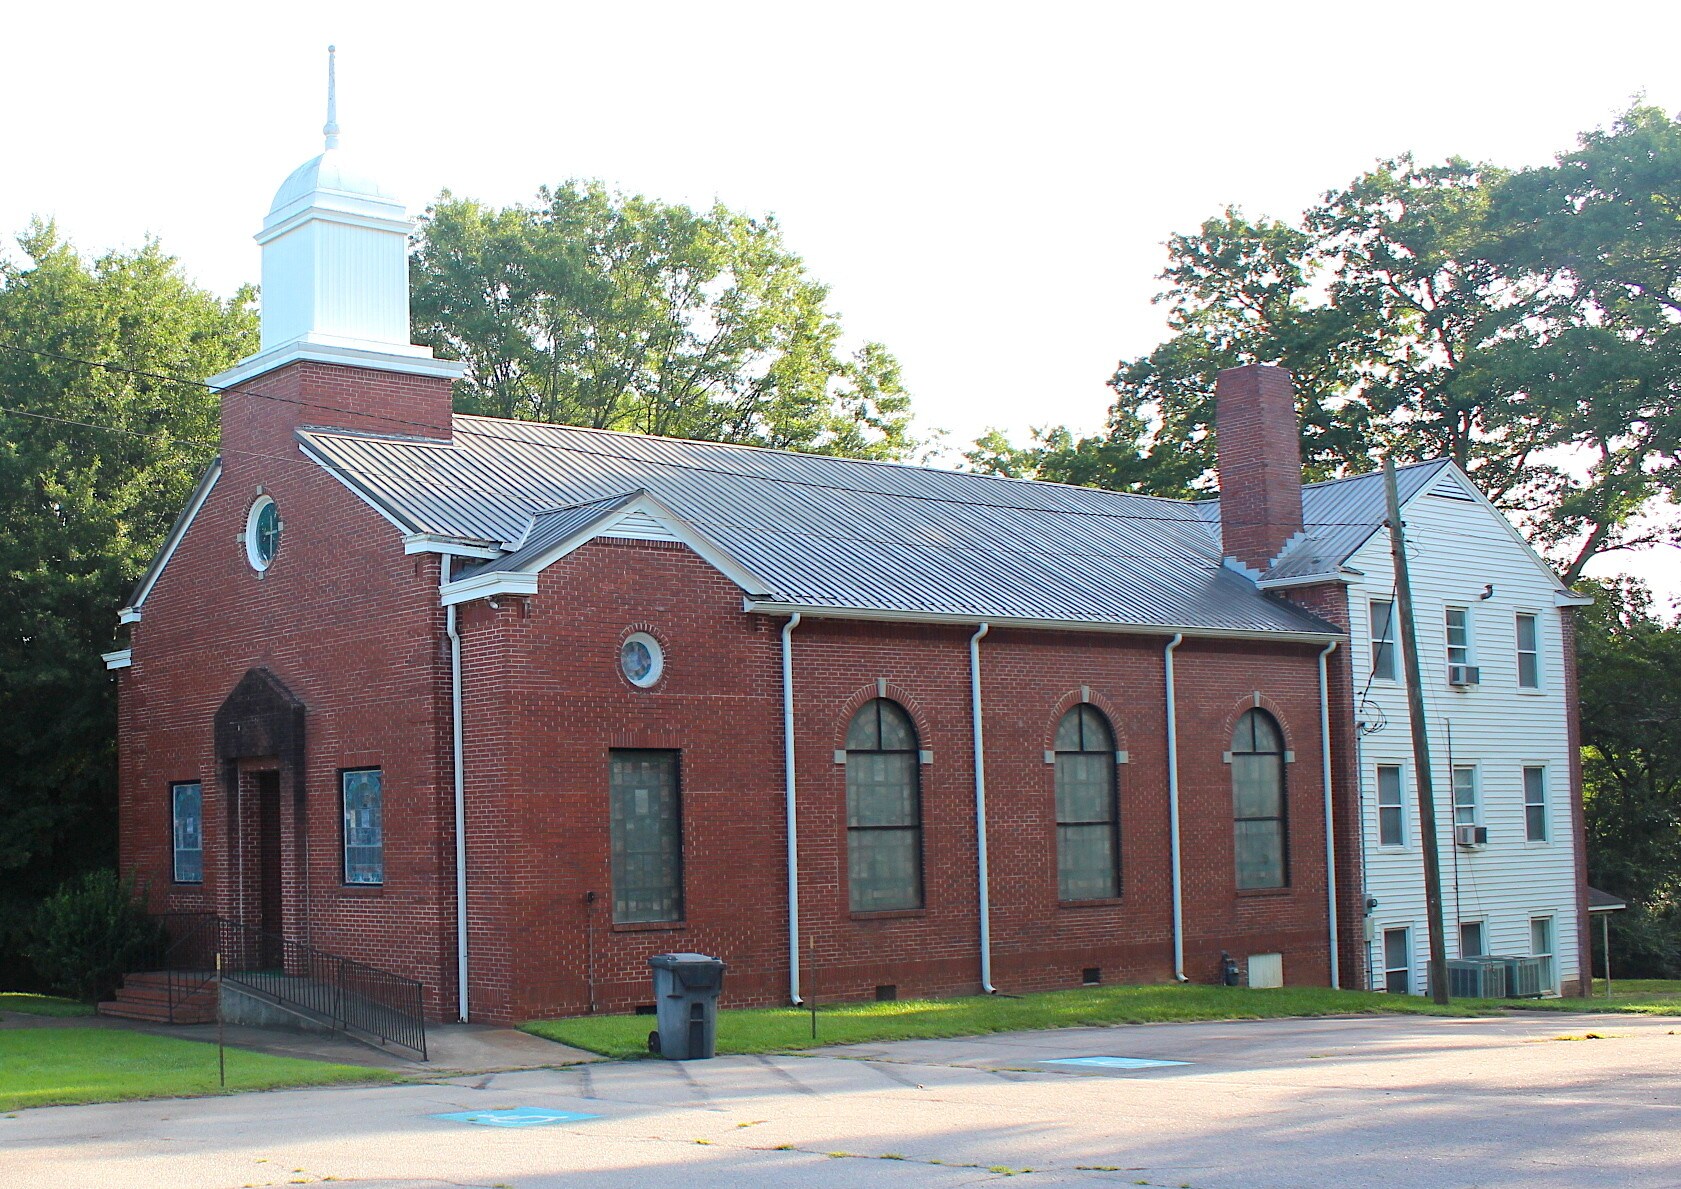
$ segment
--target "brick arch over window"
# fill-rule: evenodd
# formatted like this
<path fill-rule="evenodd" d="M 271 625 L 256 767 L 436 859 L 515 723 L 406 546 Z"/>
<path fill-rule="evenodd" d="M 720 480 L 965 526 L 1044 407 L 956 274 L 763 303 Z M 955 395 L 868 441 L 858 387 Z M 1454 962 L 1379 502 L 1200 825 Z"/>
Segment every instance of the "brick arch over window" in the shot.
<path fill-rule="evenodd" d="M 1066 693 L 1056 702 L 1052 711 L 1044 721 L 1042 731 L 1042 747 L 1047 754 L 1054 753 L 1058 728 L 1068 711 L 1083 703 L 1088 703 L 1098 708 L 1105 716 L 1115 739 L 1115 748 L 1123 753 L 1128 749 L 1127 738 L 1120 708 L 1101 691 L 1088 686 L 1083 686 Z"/>
<path fill-rule="evenodd" d="M 1285 749 L 1292 752 L 1296 749 L 1296 743 L 1289 719 L 1281 706 L 1266 694 L 1257 691 L 1244 695 L 1233 702 L 1222 723 L 1221 737 L 1229 741 L 1243 714 L 1253 709 L 1265 710 L 1277 724 L 1283 736 Z"/>
<path fill-rule="evenodd" d="M 842 704 L 834 725 L 834 747 L 837 753 L 844 751 L 849 727 L 858 710 L 876 698 L 885 698 L 898 704 L 909 716 L 920 741 L 919 745 L 925 757 L 933 750 L 933 736 L 925 710 L 911 693 L 885 679 L 879 679 L 857 689 Z"/>

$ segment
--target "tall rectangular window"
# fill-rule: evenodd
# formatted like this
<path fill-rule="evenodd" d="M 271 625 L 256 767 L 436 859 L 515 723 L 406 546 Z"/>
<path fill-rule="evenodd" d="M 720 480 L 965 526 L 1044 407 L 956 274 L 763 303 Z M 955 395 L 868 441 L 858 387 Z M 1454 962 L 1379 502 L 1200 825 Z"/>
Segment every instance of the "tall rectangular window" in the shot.
<path fill-rule="evenodd" d="M 196 884 L 203 882 L 202 813 L 202 786 L 200 782 L 181 782 L 171 785 L 173 853 L 173 877 L 175 882 Z"/>
<path fill-rule="evenodd" d="M 1535 614 L 1519 613 L 1516 617 L 1516 650 L 1518 685 L 1520 689 L 1540 689 L 1538 628 L 1538 618 Z"/>
<path fill-rule="evenodd" d="M 1480 957 L 1486 954 L 1484 930 L 1484 923 L 1480 920 L 1462 921 L 1459 926 L 1460 958 Z"/>
<path fill-rule="evenodd" d="M 1531 955 L 1541 960 L 1541 984 L 1543 992 L 1555 992 L 1557 988 L 1554 954 L 1554 921 L 1552 917 L 1531 918 Z"/>
<path fill-rule="evenodd" d="M 1474 766 L 1455 766 L 1452 771 L 1452 784 L 1455 826 L 1469 826 L 1477 824 L 1479 816 L 1477 770 Z"/>
<path fill-rule="evenodd" d="M 1387 680 L 1397 680 L 1396 640 L 1394 608 L 1392 600 L 1374 600 L 1370 600 L 1370 628 L 1372 655 L 1372 675 L 1376 678 Z"/>
<path fill-rule="evenodd" d="M 1383 930 L 1384 986 L 1385 991 L 1392 994 L 1411 994 L 1410 928 L 1396 928 Z"/>
<path fill-rule="evenodd" d="M 1405 833 L 1402 795 L 1402 770 L 1400 766 L 1380 765 L 1377 769 L 1378 817 L 1380 846 L 1401 846 L 1405 844 Z"/>
<path fill-rule="evenodd" d="M 679 790 L 679 752 L 664 750 L 613 750 L 610 754 L 610 836 L 614 923 L 673 922 L 683 918 L 682 869 L 682 829 Z"/>
<path fill-rule="evenodd" d="M 1469 620 L 1470 614 L 1468 608 L 1456 607 L 1447 607 L 1445 613 L 1446 645 L 1446 660 L 1450 666 L 1471 664 L 1471 646 Z"/>
<path fill-rule="evenodd" d="M 341 777 L 344 853 L 344 883 L 351 885 L 378 885 L 384 883 L 383 862 L 382 772 L 378 769 L 343 770 Z"/>
<path fill-rule="evenodd" d="M 1523 768 L 1523 777 L 1525 804 L 1526 840 L 1532 842 L 1544 842 L 1548 840 L 1546 791 L 1545 786 L 1546 768 L 1536 766 Z"/>

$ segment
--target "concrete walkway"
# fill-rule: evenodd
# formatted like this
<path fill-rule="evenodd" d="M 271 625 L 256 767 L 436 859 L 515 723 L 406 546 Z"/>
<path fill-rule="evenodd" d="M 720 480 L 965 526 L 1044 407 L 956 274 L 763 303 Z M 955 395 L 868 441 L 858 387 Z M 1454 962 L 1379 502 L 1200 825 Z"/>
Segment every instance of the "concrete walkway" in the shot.
<path fill-rule="evenodd" d="M 602 1060 L 597 1055 L 512 1029 L 492 1026 L 452 1024 L 427 1027 L 428 1061 L 422 1062 L 401 1047 L 382 1050 L 336 1034 L 228 1025 L 223 1031 L 226 1045 L 274 1055 L 392 1070 L 418 1077 L 444 1077 L 552 1067 Z M 96 1016 L 52 1017 L 0 1011 L 0 1027 L 55 1027 L 112 1028 L 212 1043 L 218 1038 L 216 1025 L 162 1025 Z"/>

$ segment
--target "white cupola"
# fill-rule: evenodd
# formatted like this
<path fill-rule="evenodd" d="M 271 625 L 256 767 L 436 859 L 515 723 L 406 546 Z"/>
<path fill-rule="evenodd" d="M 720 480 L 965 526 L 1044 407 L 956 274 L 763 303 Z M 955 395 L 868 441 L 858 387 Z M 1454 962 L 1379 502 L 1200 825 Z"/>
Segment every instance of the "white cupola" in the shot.
<path fill-rule="evenodd" d="M 324 152 L 295 169 L 279 187 L 256 240 L 262 249 L 260 351 L 213 381 L 226 386 L 299 359 L 455 378 L 464 370 L 461 364 L 434 359 L 430 349 L 410 343 L 408 237 L 413 225 L 401 200 L 375 180 L 371 171 L 354 155 L 341 148 L 336 106 L 336 49 L 329 46 L 328 94 Z"/>

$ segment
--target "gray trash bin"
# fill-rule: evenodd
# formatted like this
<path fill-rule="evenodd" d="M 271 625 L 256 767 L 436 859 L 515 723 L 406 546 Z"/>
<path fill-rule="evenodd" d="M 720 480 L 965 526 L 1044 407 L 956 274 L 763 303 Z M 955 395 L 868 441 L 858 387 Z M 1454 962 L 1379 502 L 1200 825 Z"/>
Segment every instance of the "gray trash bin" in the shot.
<path fill-rule="evenodd" d="M 656 1000 L 658 1030 L 649 1036 L 649 1050 L 671 1060 L 712 1058 L 715 1054 L 717 999 L 721 989 L 725 963 L 718 959 L 697 953 L 665 953 L 650 957 Z"/>

